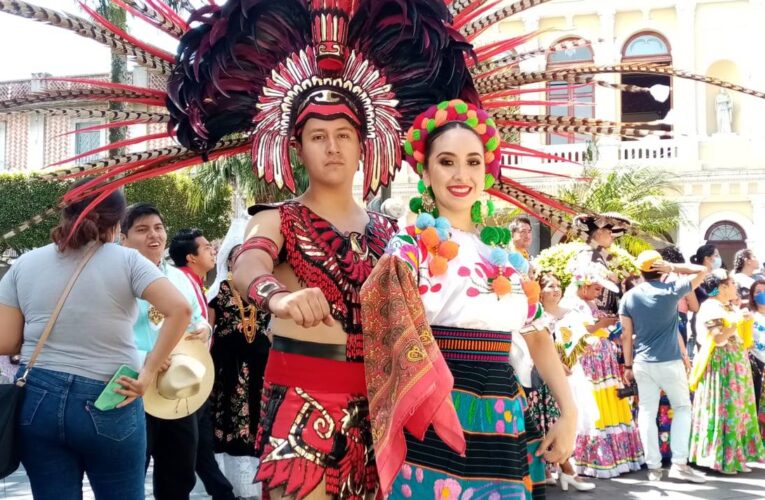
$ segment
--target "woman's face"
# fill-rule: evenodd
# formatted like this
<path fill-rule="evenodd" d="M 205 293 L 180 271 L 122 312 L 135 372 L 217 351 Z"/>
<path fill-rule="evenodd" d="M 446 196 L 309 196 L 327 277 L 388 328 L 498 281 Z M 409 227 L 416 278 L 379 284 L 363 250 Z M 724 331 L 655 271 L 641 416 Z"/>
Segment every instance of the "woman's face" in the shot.
<path fill-rule="evenodd" d="M 761 293 L 765 293 L 765 284 L 757 284 L 752 292 L 752 297 L 756 297 L 757 295 Z M 757 304 L 757 310 L 761 310 L 765 309 L 765 304 L 763 305 Z"/>
<path fill-rule="evenodd" d="M 424 183 L 432 187 L 439 210 L 448 213 L 458 213 L 469 212 L 473 204 L 479 200 L 484 188 L 486 168 L 484 158 L 484 147 L 478 136 L 471 131 L 463 128 L 454 128 L 445 132 L 434 140 L 431 145 L 426 169 L 423 175 Z"/>
<path fill-rule="evenodd" d="M 562 296 L 562 292 L 559 280 L 553 277 L 550 277 L 545 279 L 545 284 L 541 291 L 541 300 L 543 304 L 556 305 L 558 304 Z"/>
<path fill-rule="evenodd" d="M 705 257 L 703 263 L 709 270 L 717 269 L 721 266 L 714 264 L 717 262 L 721 262 L 721 257 L 718 249 L 715 248 L 714 253 L 710 256 Z"/>
<path fill-rule="evenodd" d="M 728 279 L 720 283 L 719 288 L 719 296 L 720 300 L 727 303 L 737 298 L 738 297 L 735 285 L 732 278 L 728 278 Z"/>
<path fill-rule="evenodd" d="M 613 244 L 615 238 L 610 227 L 604 227 L 596 230 L 593 234 L 592 240 L 600 246 L 607 249 Z"/>
<path fill-rule="evenodd" d="M 594 284 L 586 285 L 580 288 L 580 297 L 584 300 L 590 301 L 598 299 L 601 295 L 604 287 L 601 285 L 596 283 Z"/>

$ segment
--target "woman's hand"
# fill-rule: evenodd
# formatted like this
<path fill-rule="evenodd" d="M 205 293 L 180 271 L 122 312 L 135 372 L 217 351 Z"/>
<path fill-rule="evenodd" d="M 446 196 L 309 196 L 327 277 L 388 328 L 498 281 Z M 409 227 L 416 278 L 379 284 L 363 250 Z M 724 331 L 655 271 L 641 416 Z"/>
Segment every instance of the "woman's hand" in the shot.
<path fill-rule="evenodd" d="M 121 408 L 128 405 L 138 398 L 143 396 L 151 381 L 148 374 L 144 371 L 142 371 L 137 380 L 126 376 L 122 376 L 117 379 L 117 383 L 121 386 L 121 389 L 114 389 L 116 393 L 126 396 L 126 399 L 117 405 L 116 408 Z"/>
<path fill-rule="evenodd" d="M 598 329 L 606 329 L 611 326 L 615 325 L 619 320 L 619 318 L 614 316 L 610 316 L 608 317 L 604 317 L 600 319 L 596 322 L 594 326 Z"/>
<path fill-rule="evenodd" d="M 543 456 L 546 462 L 556 464 L 561 463 L 568 459 L 572 454 L 576 437 L 576 415 L 569 413 L 563 413 L 547 434 L 536 453 L 536 456 Z"/>

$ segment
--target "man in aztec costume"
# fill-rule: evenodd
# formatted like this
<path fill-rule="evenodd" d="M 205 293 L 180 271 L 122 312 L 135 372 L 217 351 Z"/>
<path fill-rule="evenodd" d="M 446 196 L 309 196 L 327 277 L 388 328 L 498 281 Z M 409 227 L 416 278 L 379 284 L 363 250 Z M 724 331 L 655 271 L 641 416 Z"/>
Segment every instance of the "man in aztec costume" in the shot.
<path fill-rule="evenodd" d="M 586 42 L 563 42 L 546 49 L 517 51 L 538 33 L 482 44 L 479 37 L 493 24 L 549 1 L 435 0 L 251 0 L 209 1 L 185 21 L 159 0 L 112 0 L 113 4 L 179 41 L 175 55 L 135 38 L 84 6 L 90 19 L 38 7 L 20 0 L 0 0 L 0 11 L 40 21 L 95 40 L 167 79 L 166 91 L 85 79 L 52 78 L 70 84 L 69 89 L 44 91 L 0 102 L 0 112 L 105 119 L 101 129 L 136 124 L 167 124 L 167 133 L 131 138 L 84 154 L 88 155 L 162 138 L 173 138 L 177 145 L 114 156 L 82 165 L 36 173 L 44 179 L 91 179 L 66 194 L 65 203 L 96 195 L 94 205 L 120 186 L 208 161 L 252 151 L 253 174 L 281 188 L 296 189 L 289 153 L 294 148 L 307 169 L 311 186 L 303 197 L 280 205 L 253 207 L 245 242 L 235 265 L 235 282 L 244 297 L 276 316 L 274 348 L 268 365 L 259 439 L 263 462 L 257 478 L 272 497 L 359 498 L 372 495 L 378 488 L 366 393 L 359 290 L 396 228 L 386 217 L 350 207 L 352 176 L 357 164 L 363 168 L 365 197 L 389 184 L 403 161 L 402 138 L 417 116 L 439 102 L 460 99 L 489 113 L 484 125 L 495 128 L 499 138 L 491 153 L 551 157 L 502 139 L 518 132 L 608 134 L 629 137 L 670 134 L 667 125 L 519 114 L 516 107 L 540 101 L 525 101 L 526 94 L 547 91 L 523 86 L 555 81 L 571 85 L 596 84 L 631 92 L 650 92 L 638 86 L 610 84 L 597 79 L 601 73 L 659 74 L 690 79 L 759 97 L 765 94 L 736 85 L 663 66 L 636 64 L 574 66 L 540 72 L 520 72 L 519 62 L 576 47 Z M 498 169 L 489 193 L 516 206 L 556 229 L 571 230 L 570 218 L 580 211 L 509 177 L 509 168 Z M 148 104 L 148 111 L 100 111 L 81 104 L 95 100 Z M 5 240 L 54 212 L 52 208 L 3 235 Z"/>

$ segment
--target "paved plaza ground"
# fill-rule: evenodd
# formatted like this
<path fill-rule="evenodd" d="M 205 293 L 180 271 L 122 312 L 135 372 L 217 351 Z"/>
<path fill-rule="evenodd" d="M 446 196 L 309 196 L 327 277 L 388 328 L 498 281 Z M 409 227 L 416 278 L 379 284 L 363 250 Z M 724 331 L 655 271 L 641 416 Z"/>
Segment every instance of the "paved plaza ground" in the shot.
<path fill-rule="evenodd" d="M 709 482 L 703 485 L 697 485 L 666 480 L 656 483 L 648 482 L 645 470 L 611 480 L 597 481 L 598 488 L 592 492 L 582 493 L 571 491 L 564 493 L 552 486 L 548 491 L 548 500 L 635 499 L 659 499 L 678 500 L 697 499 L 734 500 L 765 499 L 765 464 L 752 465 L 753 473 L 730 476 L 708 473 Z M 31 500 L 32 497 L 26 475 L 20 471 L 0 483 L 0 499 Z M 204 491 L 199 480 L 191 498 L 196 499 L 210 498 Z M 150 479 L 147 479 L 147 498 L 153 498 L 151 494 Z M 93 498 L 91 490 L 86 488 L 84 498 Z"/>

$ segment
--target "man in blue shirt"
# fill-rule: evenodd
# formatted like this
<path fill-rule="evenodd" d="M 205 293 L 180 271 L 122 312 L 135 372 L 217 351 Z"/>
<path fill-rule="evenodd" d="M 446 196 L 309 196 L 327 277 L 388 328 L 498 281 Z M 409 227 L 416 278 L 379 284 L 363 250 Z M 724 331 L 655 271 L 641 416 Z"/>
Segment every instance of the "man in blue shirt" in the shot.
<path fill-rule="evenodd" d="M 705 266 L 672 264 L 663 261 L 659 253 L 653 250 L 641 252 L 637 260 L 644 282 L 629 291 L 622 299 L 619 312 L 623 330 L 622 339 L 625 364 L 624 376 L 627 383 L 636 382 L 638 387 L 639 401 L 638 428 L 645 451 L 650 481 L 660 480 L 662 475 L 656 418 L 661 390 L 665 392 L 674 411 L 670 439 L 673 463 L 668 477 L 698 483 L 706 482 L 705 478 L 695 473 L 687 464 L 692 413 L 687 374 L 689 365 L 679 328 L 678 301 L 700 285 L 707 273 Z M 679 278 L 671 281 L 662 279 L 669 273 L 692 276 Z"/>
<path fill-rule="evenodd" d="M 150 458 L 154 458 L 153 486 L 155 498 L 159 500 L 168 499 L 187 498 L 194 487 L 196 480 L 195 470 L 198 441 L 198 427 L 196 413 L 173 420 L 160 419 L 146 413 L 147 435 L 147 468 Z M 187 332 L 204 342 L 210 338 L 211 328 L 205 319 L 194 289 L 184 273 L 165 262 L 164 256 L 167 234 L 160 212 L 151 205 L 142 203 L 130 206 L 121 225 L 122 245 L 135 249 L 156 265 L 184 296 L 192 308 L 192 318 Z M 136 344 L 140 354 L 144 355 L 153 349 L 164 317 L 144 300 L 138 300 L 139 312 L 133 327 Z"/>

